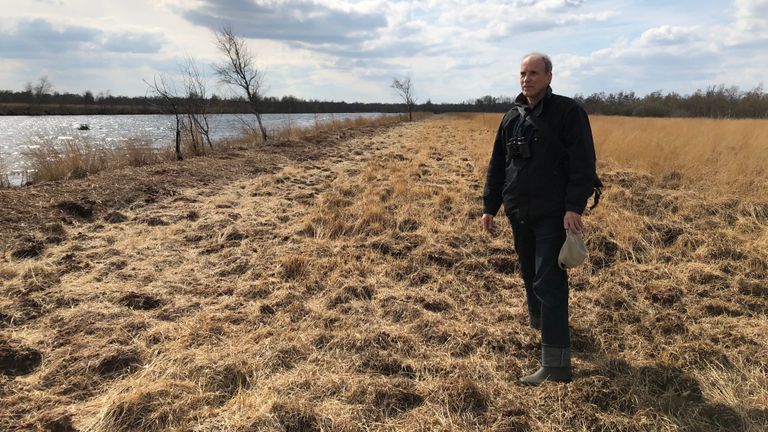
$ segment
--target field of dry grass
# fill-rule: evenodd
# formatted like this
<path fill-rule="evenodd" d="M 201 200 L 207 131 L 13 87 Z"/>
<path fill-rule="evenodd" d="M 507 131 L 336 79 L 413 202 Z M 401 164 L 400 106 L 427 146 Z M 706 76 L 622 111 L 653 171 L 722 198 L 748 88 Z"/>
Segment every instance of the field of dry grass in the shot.
<path fill-rule="evenodd" d="M 596 144 L 601 157 L 612 160 L 621 166 L 638 168 L 675 183 L 703 191 L 751 197 L 768 196 L 768 123 L 764 120 L 724 120 L 697 118 L 666 119 L 596 116 L 592 120 Z"/>
<path fill-rule="evenodd" d="M 508 226 L 491 238 L 478 227 L 484 174 L 498 115 L 438 116 L 426 121 L 357 131 L 329 131 L 310 142 L 292 140 L 254 152 L 98 175 L 63 186 L 50 184 L 21 191 L 0 191 L 2 214 L 0 284 L 0 430 L 158 431 L 363 431 L 367 430 L 520 431 L 763 431 L 768 426 L 768 197 L 739 189 L 739 194 L 713 193 L 702 185 L 699 164 L 653 166 L 647 154 L 624 160 L 633 123 L 625 119 L 593 118 L 605 194 L 601 205 L 586 218 L 590 264 L 571 273 L 575 380 L 570 385 L 547 383 L 539 388 L 518 387 L 508 380 L 537 367 L 539 336 L 526 326 L 526 311 Z M 110 201 L 93 190 L 108 183 L 108 191 L 134 197 Z M 669 147 L 696 139 L 699 126 Z M 613 120 L 621 122 L 622 134 L 611 135 Z M 757 147 L 753 159 L 766 153 Z"/>

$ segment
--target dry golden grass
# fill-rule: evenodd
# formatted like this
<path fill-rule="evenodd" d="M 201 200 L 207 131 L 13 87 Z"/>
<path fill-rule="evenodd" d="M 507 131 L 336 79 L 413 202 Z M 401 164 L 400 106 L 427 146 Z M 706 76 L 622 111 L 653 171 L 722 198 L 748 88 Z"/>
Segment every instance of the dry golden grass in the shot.
<path fill-rule="evenodd" d="M 315 121 L 312 125 L 300 126 L 290 123 L 268 131 L 270 143 L 279 143 L 287 141 L 303 141 L 314 142 L 320 140 L 328 139 L 328 135 L 337 132 L 343 132 L 351 128 L 355 128 L 396 124 L 407 120 L 407 116 L 402 115 L 380 115 L 373 117 L 334 118 Z M 241 136 L 221 143 L 224 148 L 250 148 L 264 145 L 260 131 L 255 129 L 244 128 Z M 432 114 L 428 113 L 419 113 L 413 117 L 417 120 L 427 118 Z"/>
<path fill-rule="evenodd" d="M 63 146 L 58 146 L 51 142 L 47 142 L 24 152 L 29 168 L 29 180 L 33 183 L 56 180 L 84 178 L 102 171 L 141 166 L 171 160 L 175 157 L 172 151 L 155 149 L 148 145 L 135 140 L 122 143 L 117 148 L 108 148 L 97 146 L 87 141 L 75 140 L 66 141 Z"/>
<path fill-rule="evenodd" d="M 28 255 L 6 247 L 0 261 L 0 430 L 75 428 L 88 431 L 181 430 L 350 431 L 378 430 L 533 431 L 760 431 L 768 428 L 768 321 L 768 204 L 762 196 L 714 196 L 616 162 L 600 163 L 600 173 L 607 185 L 602 205 L 587 217 L 590 264 L 572 272 L 572 323 L 576 378 L 569 386 L 550 383 L 539 388 L 520 388 L 508 380 L 537 367 L 539 336 L 526 326 L 526 312 L 508 225 L 501 223 L 497 238 L 482 234 L 478 223 L 485 170 L 499 115 L 444 116 L 382 129 L 370 135 L 306 144 L 284 143 L 278 169 L 254 167 L 239 178 L 181 189 L 172 196 L 105 214 L 36 227 L 24 244 L 36 254 Z M 595 127 L 601 150 L 607 145 Z"/>
<path fill-rule="evenodd" d="M 592 122 L 599 157 L 614 160 L 619 166 L 632 167 L 646 171 L 673 184 L 695 185 L 697 189 L 724 194 L 737 194 L 757 197 L 768 194 L 768 123 L 764 120 L 729 120 L 690 118 L 668 119 L 594 116 Z"/>

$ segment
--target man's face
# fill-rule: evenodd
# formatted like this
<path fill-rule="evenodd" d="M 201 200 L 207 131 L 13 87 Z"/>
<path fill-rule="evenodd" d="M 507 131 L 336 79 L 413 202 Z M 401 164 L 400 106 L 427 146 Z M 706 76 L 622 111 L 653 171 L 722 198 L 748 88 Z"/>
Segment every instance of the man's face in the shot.
<path fill-rule="evenodd" d="M 522 62 L 520 70 L 520 82 L 523 95 L 528 98 L 536 98 L 542 96 L 551 82 L 552 74 L 545 72 L 545 64 L 543 59 L 539 57 L 526 57 Z"/>

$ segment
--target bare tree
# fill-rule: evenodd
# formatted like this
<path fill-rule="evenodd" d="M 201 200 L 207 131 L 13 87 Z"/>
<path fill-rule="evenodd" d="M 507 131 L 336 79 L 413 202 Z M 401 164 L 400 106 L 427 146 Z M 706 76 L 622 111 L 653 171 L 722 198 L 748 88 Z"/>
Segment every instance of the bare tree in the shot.
<path fill-rule="evenodd" d="M 394 78 L 391 87 L 397 92 L 398 96 L 402 99 L 406 106 L 408 113 L 409 117 L 409 121 L 412 121 L 412 113 L 416 100 L 413 94 L 413 86 L 410 76 L 403 79 Z"/>
<path fill-rule="evenodd" d="M 52 93 L 54 88 L 53 83 L 49 79 L 47 75 L 40 78 L 37 83 L 32 88 L 34 96 L 39 98 L 43 95 Z"/>
<path fill-rule="evenodd" d="M 197 149 L 197 143 L 198 139 L 204 139 L 210 149 L 213 150 L 210 134 L 209 116 L 211 109 L 211 102 L 207 94 L 207 87 L 206 82 L 199 70 L 195 61 L 191 57 L 187 57 L 184 65 L 180 66 L 180 70 L 184 78 L 184 84 L 186 95 L 186 107 L 187 126 L 193 146 Z"/>
<path fill-rule="evenodd" d="M 174 84 L 168 80 L 163 74 L 154 77 L 152 84 L 144 80 L 150 91 L 155 97 L 159 98 L 162 104 L 161 109 L 165 112 L 174 115 L 176 123 L 175 142 L 176 160 L 183 160 L 181 149 L 181 135 L 183 115 L 181 103 L 178 93 Z"/>
<path fill-rule="evenodd" d="M 267 133 L 261 118 L 261 104 L 263 97 L 263 73 L 255 66 L 255 57 L 248 48 L 244 39 L 236 35 L 230 27 L 224 27 L 216 33 L 216 41 L 217 47 L 226 57 L 225 62 L 213 66 L 221 82 L 239 89 L 245 93 L 251 109 L 256 117 L 263 141 L 267 142 Z"/>

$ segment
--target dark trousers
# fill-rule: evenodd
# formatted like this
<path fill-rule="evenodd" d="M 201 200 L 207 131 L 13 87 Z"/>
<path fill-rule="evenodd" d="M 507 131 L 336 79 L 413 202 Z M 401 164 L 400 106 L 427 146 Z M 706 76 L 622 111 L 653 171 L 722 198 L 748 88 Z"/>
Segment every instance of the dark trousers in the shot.
<path fill-rule="evenodd" d="M 550 217 L 534 220 L 520 220 L 514 214 L 509 217 L 513 232 L 515 248 L 524 282 L 529 313 L 532 323 L 540 322 L 541 328 L 542 345 L 557 348 L 570 348 L 570 334 L 568 324 L 568 297 L 569 293 L 567 272 L 559 268 L 557 261 L 560 249 L 565 241 L 565 233 L 562 216 Z"/>

